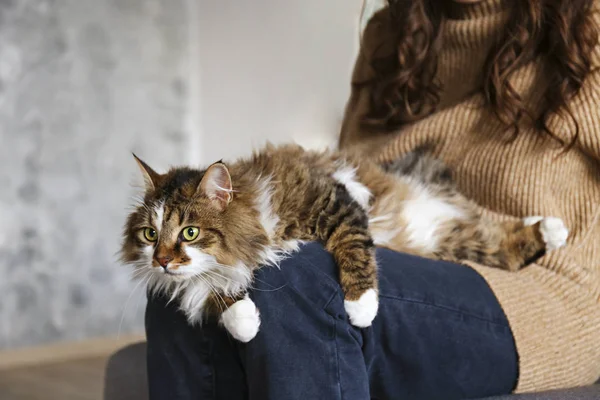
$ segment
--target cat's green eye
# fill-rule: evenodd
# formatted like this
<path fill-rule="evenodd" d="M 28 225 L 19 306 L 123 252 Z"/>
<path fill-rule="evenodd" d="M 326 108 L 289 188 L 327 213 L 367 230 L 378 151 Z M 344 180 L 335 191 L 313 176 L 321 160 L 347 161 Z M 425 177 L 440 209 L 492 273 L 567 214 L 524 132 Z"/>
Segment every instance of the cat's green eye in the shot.
<path fill-rule="evenodd" d="M 143 232 L 144 238 L 150 242 L 154 242 L 156 241 L 158 237 L 157 233 L 154 229 L 150 228 L 144 228 Z"/>
<path fill-rule="evenodd" d="M 199 229 L 195 227 L 187 227 L 183 229 L 182 234 L 184 240 L 187 241 L 191 241 L 197 238 L 199 234 Z"/>

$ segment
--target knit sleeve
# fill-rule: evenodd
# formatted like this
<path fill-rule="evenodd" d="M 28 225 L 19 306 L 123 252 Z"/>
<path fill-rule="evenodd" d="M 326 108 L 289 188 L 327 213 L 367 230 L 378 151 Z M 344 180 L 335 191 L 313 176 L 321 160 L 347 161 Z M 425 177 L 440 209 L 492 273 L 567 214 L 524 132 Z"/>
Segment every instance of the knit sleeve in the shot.
<path fill-rule="evenodd" d="M 553 204 L 553 209 L 565 222 L 570 231 L 567 246 L 549 253 L 538 262 L 538 266 L 543 267 L 568 279 L 580 286 L 586 288 L 600 299 L 600 127 L 600 70 L 596 69 L 586 79 L 578 94 L 568 102 L 570 114 L 554 115 L 548 121 L 549 129 L 566 143 L 571 142 L 576 137 L 573 148 L 569 149 L 569 154 L 557 154 L 552 162 L 563 166 L 559 176 L 568 181 L 570 172 L 577 174 L 573 179 L 581 183 L 576 192 L 571 192 L 556 190 L 547 201 Z M 576 170 L 571 169 L 567 160 L 579 159 L 578 165 L 585 166 Z"/>
<path fill-rule="evenodd" d="M 587 186 L 582 189 L 579 197 L 585 197 L 587 206 L 578 211 L 580 224 L 585 227 L 578 236 L 573 238 L 573 244 L 565 250 L 572 262 L 579 266 L 579 270 L 585 268 L 584 278 L 586 286 L 594 287 L 596 296 L 600 296 L 600 234 L 600 70 L 596 69 L 586 80 L 580 91 L 570 104 L 573 114 L 579 126 L 577 139 L 573 151 L 579 151 L 587 160 L 589 177 Z M 570 131 L 570 136 L 574 135 L 577 130 L 574 123 L 571 121 L 565 124 Z"/>

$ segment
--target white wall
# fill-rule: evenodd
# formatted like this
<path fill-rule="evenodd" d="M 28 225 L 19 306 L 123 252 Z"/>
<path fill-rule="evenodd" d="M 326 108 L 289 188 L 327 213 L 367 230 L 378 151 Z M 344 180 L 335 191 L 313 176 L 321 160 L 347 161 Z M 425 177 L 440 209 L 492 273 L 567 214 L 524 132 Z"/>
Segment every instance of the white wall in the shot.
<path fill-rule="evenodd" d="M 201 0 L 198 7 L 198 64 L 200 69 L 198 99 L 201 112 L 198 125 L 201 129 L 200 151 L 197 155 L 202 163 L 209 163 L 222 158 L 229 159 L 250 153 L 251 149 L 262 146 L 265 141 L 282 142 L 293 140 L 310 147 L 335 144 L 339 130 L 344 107 L 350 91 L 350 76 L 358 45 L 358 30 L 362 0 Z"/>

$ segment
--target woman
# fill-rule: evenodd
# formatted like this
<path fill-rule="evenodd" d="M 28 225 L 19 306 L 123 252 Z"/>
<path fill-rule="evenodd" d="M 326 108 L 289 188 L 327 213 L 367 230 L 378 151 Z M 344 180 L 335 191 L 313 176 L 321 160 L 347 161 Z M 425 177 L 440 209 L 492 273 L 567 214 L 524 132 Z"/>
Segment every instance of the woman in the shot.
<path fill-rule="evenodd" d="M 160 298 L 150 299 L 146 315 L 150 390 L 153 398 L 240 399 L 320 399 L 473 398 L 518 391 L 529 391 L 588 384 L 600 377 L 600 112 L 600 61 L 593 0 L 392 0 L 368 22 L 352 80 L 352 86 L 339 146 L 389 161 L 425 143 L 453 169 L 458 187 L 491 217 L 506 220 L 532 215 L 553 215 L 565 220 L 572 233 L 567 247 L 516 273 L 472 264 L 466 266 L 421 259 L 384 250 L 379 251 L 381 309 L 372 327 L 361 331 L 348 324 L 333 262 L 325 250 L 312 243 L 277 269 L 261 270 L 252 297 L 262 313 L 261 333 L 246 346 L 235 342 L 216 324 L 191 329 L 173 305 Z"/>

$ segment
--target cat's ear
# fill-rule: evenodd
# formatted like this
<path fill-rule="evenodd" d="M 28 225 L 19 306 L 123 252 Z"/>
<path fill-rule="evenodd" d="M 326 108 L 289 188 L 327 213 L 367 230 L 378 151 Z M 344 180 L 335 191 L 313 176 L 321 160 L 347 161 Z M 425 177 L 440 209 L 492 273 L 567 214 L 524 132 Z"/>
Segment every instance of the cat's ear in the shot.
<path fill-rule="evenodd" d="M 226 166 L 221 162 L 216 162 L 207 169 L 199 185 L 198 190 L 214 202 L 214 203 L 220 210 L 224 210 L 233 199 L 233 192 L 231 176 Z"/>
<path fill-rule="evenodd" d="M 154 190 L 158 184 L 160 179 L 160 175 L 151 168 L 143 161 L 134 154 L 132 154 L 136 161 L 142 173 L 144 180 L 145 187 L 146 191 Z"/>

